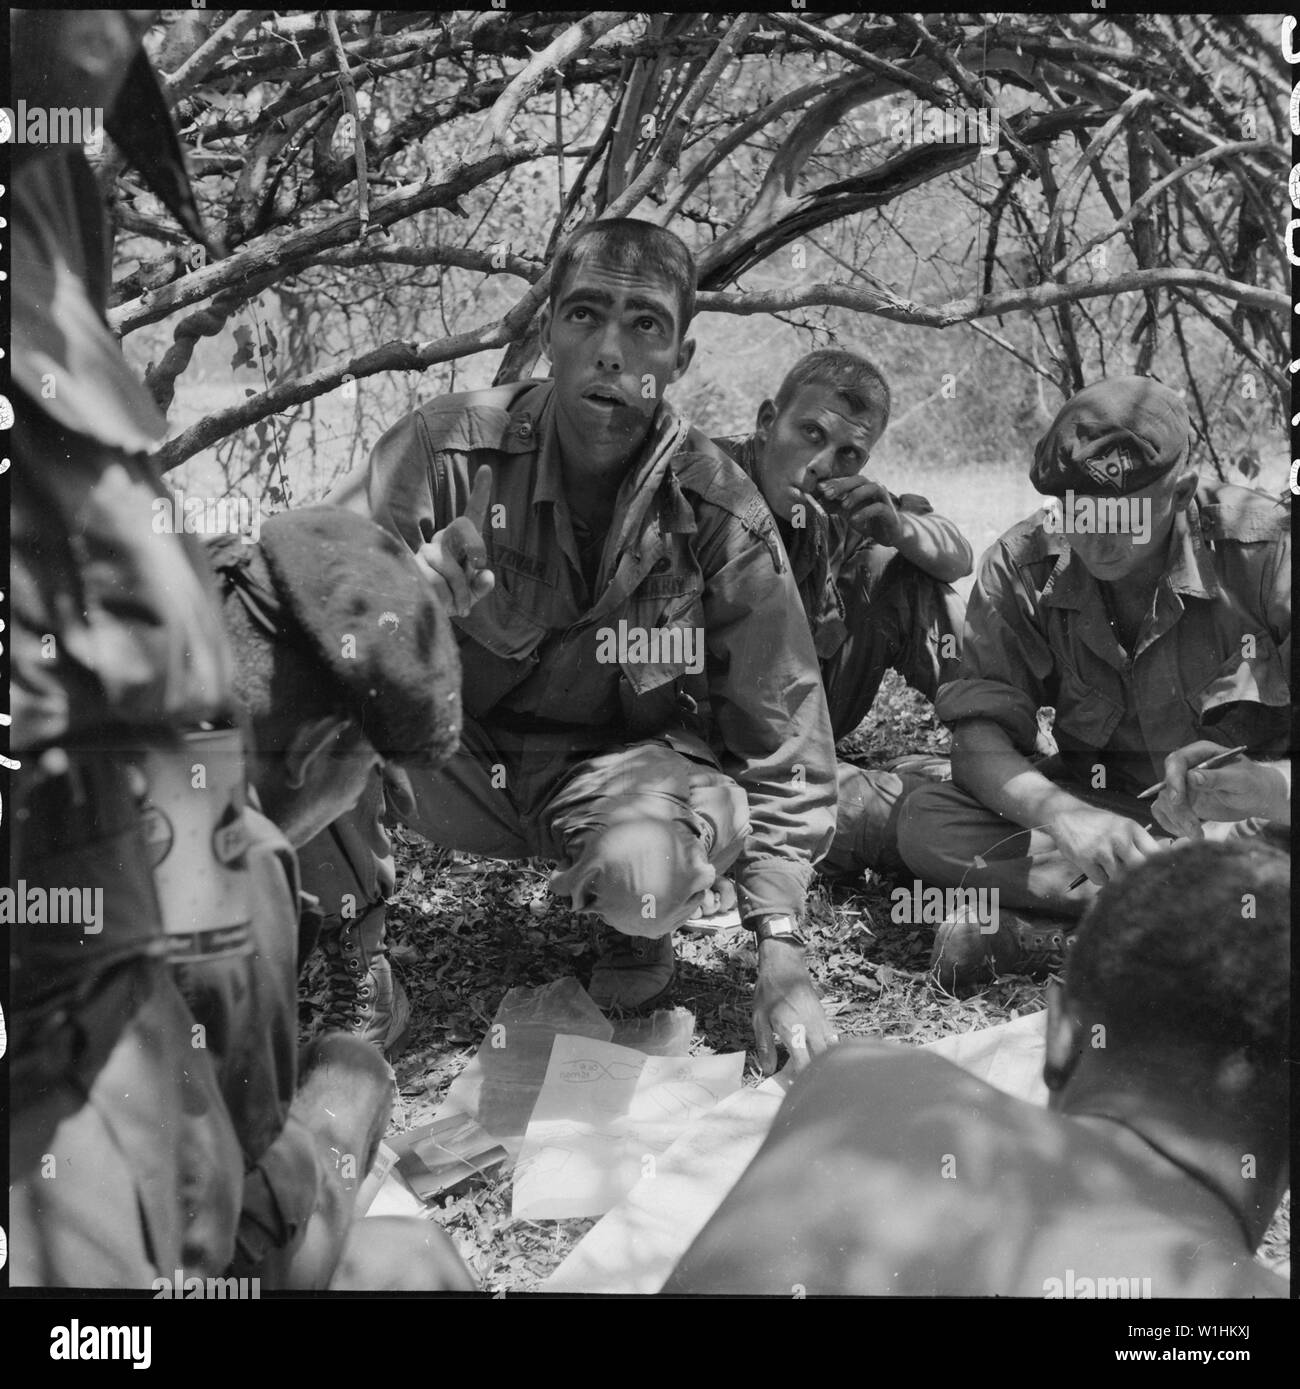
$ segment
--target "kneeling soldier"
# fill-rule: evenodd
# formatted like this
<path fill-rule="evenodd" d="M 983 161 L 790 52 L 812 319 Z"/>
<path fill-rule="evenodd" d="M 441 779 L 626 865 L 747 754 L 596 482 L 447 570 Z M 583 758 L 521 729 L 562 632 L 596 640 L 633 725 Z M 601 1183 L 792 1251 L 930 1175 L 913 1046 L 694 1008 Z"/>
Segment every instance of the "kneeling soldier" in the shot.
<path fill-rule="evenodd" d="M 443 588 L 460 641 L 466 716 L 461 751 L 436 776 L 412 778 L 417 803 L 405 821 L 436 843 L 491 857 L 553 859 L 552 890 L 608 926 L 589 990 L 599 1006 L 646 1008 L 665 995 L 674 976 L 673 930 L 702 907 L 720 874 L 732 868 L 743 914 L 759 938 L 754 1024 L 759 1056 L 770 1070 L 779 1038 L 800 1065 L 832 1038 L 805 964 L 798 926 L 813 865 L 829 845 L 834 823 L 833 745 L 812 644 L 782 546 L 761 496 L 736 466 L 673 412 L 662 396 L 691 362 L 696 267 L 680 239 L 648 223 L 616 218 L 578 230 L 556 258 L 544 331 L 555 377 L 438 399 L 396 423 L 333 499 L 368 513 L 402 539 Z M 380 878 L 347 886 L 339 846 L 364 868 L 367 831 L 334 829 L 320 856 L 337 886 L 372 905 L 365 947 L 373 952 L 382 918 Z M 394 1031 L 377 1011 L 358 1023 L 382 1041 Z"/>

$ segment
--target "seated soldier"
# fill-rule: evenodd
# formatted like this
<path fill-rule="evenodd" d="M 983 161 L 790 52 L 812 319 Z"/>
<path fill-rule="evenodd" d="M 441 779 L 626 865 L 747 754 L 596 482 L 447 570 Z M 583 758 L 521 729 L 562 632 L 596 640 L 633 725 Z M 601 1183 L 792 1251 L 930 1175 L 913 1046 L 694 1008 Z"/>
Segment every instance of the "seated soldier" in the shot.
<path fill-rule="evenodd" d="M 835 739 L 851 734 L 868 714 L 886 669 L 892 668 L 931 701 L 942 683 L 956 675 L 965 605 L 950 585 L 972 571 L 972 549 L 954 524 L 935 513 L 926 498 L 910 494 L 897 497 L 861 473 L 888 423 L 891 391 L 880 370 L 864 357 L 844 349 L 827 349 L 806 354 L 788 373 L 774 398 L 762 401 L 753 435 L 713 441 L 739 463 L 762 492 L 774 516 L 794 572 L 820 664 Z M 946 759 L 901 757 L 883 769 L 867 769 L 841 759 L 837 766 L 838 818 L 836 836 L 822 866 L 838 871 L 897 870 L 897 817 L 903 795 L 925 781 L 947 779 Z"/>
<path fill-rule="evenodd" d="M 1289 855 L 1261 839 L 1168 848 L 1107 885 L 1094 900 L 1067 961 L 1064 984 L 1049 991 L 1044 1075 L 1051 1094 L 1047 1108 L 1022 1101 L 917 1048 L 875 1042 L 840 1046 L 796 1080 L 761 1150 L 678 1265 L 663 1290 L 670 1293 L 1038 1296 L 1042 1297 L 1285 1297 L 1286 1283 L 1252 1259 L 1287 1184 L 1289 1147 Z"/>
<path fill-rule="evenodd" d="M 666 994 L 675 972 L 672 932 L 705 905 L 719 875 L 732 868 L 744 917 L 759 939 L 753 1026 L 761 1062 L 772 1070 L 779 1038 L 799 1065 L 834 1040 L 806 966 L 798 925 L 813 864 L 830 843 L 834 822 L 834 750 L 816 660 L 794 581 L 769 513 L 752 483 L 662 399 L 692 359 L 695 267 L 679 238 L 648 223 L 616 218 L 577 230 L 554 261 L 543 333 L 554 376 L 431 401 L 395 424 L 331 499 L 364 511 L 400 537 L 435 578 L 453 613 L 464 673 L 465 722 L 460 751 L 438 774 L 411 776 L 416 806 L 401 819 L 435 843 L 490 857 L 552 859 L 551 890 L 608 927 L 588 990 L 599 1006 L 630 1011 L 651 1007 Z M 373 956 L 382 924 L 382 882 L 371 853 L 377 816 L 371 808 L 311 846 L 313 876 L 303 876 L 339 926 Z M 353 1026 L 384 1043 L 393 1032 L 380 1007 L 387 985 L 353 1013 Z M 350 895 L 368 909 L 355 923 L 341 922 L 338 904 Z"/>
<path fill-rule="evenodd" d="M 1155 852 L 1161 830 L 1141 793 L 1160 779 L 1169 753 L 1207 741 L 1267 759 L 1286 751 L 1289 731 L 1290 589 L 1288 515 L 1285 506 L 1262 492 L 1200 479 L 1190 463 L 1191 426 L 1184 404 L 1172 390 L 1145 377 L 1101 381 L 1067 401 L 1037 448 L 1030 477 L 1038 491 L 1060 500 L 1012 528 L 985 554 L 969 604 L 960 673 L 939 692 L 936 713 L 953 728 L 952 784 L 921 787 L 904 802 L 899 829 L 900 855 L 922 880 L 944 888 L 997 889 L 995 914 L 958 910 L 939 927 L 931 962 L 944 985 L 1059 959 L 1072 923 L 1110 876 Z M 1035 761 L 1036 714 L 1052 705 L 1058 756 Z M 1257 820 L 1209 827 L 1211 838 L 1255 832 Z"/>
<path fill-rule="evenodd" d="M 470 1288 L 474 1284 L 442 1232 L 425 1220 L 353 1220 L 353 1202 L 390 1116 L 393 1073 L 374 1046 L 341 1032 L 317 1038 L 296 1068 L 298 962 L 312 942 L 300 942 L 298 877 L 293 850 L 354 805 L 382 759 L 440 764 L 454 748 L 459 726 L 459 665 L 448 622 L 423 575 L 403 546 L 370 521 L 338 509 L 315 506 L 267 520 L 255 547 L 229 536 L 209 542 L 208 554 L 221 586 L 222 615 L 234 657 L 233 686 L 249 718 L 251 795 L 267 815 L 245 808 L 246 850 L 254 887 L 248 926 L 254 951 L 173 956 L 178 981 L 214 1057 L 246 1168 L 234 1273 L 259 1276 L 265 1288 Z M 403 774 L 394 766 L 386 774 L 399 786 Z"/>

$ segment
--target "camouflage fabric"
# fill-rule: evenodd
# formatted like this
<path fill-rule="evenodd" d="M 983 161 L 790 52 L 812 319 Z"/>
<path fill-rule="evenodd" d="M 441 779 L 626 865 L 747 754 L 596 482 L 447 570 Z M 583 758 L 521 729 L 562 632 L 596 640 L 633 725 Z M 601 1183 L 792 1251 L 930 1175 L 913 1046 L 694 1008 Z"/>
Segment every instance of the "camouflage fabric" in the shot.
<path fill-rule="evenodd" d="M 15 146 L 13 197 L 13 370 L 16 418 L 11 438 L 12 752 L 22 765 L 14 777 L 11 930 L 11 1269 L 15 1284 L 147 1288 L 155 1276 L 220 1274 L 233 1258 L 243 1167 L 212 1054 L 200 1044 L 168 963 L 170 930 L 202 931 L 208 922 L 169 919 L 160 902 L 158 812 L 150 767 L 188 776 L 179 734 L 200 721 L 231 718 L 228 657 L 208 579 L 192 538 L 153 531 L 154 503 L 168 496 L 143 451 L 161 436 L 164 422 L 126 365 L 104 319 L 109 249 L 98 192 L 81 148 Z M 49 107 L 103 108 L 112 120 L 123 82 L 154 81 L 137 53 L 144 12 L 12 12 L 14 99 Z M 136 89 L 115 128 L 125 132 L 137 114 Z M 173 137 L 157 158 L 178 157 Z"/>

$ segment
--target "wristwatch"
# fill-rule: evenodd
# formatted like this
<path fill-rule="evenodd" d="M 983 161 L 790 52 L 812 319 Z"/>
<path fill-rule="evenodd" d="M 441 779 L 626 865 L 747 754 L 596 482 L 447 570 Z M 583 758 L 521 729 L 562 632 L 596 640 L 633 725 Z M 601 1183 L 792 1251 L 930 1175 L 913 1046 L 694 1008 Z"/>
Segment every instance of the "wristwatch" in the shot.
<path fill-rule="evenodd" d="M 744 923 L 753 929 L 758 943 L 771 939 L 777 939 L 787 941 L 801 948 L 806 948 L 807 940 L 799 930 L 796 920 L 788 915 L 769 915 L 752 919 Z"/>

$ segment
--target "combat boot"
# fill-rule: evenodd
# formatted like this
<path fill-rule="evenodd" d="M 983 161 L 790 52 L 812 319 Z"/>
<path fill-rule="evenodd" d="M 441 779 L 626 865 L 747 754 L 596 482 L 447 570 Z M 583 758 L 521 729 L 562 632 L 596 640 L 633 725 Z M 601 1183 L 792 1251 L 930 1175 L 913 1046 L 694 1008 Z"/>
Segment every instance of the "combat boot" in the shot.
<path fill-rule="evenodd" d="M 322 932 L 321 947 L 327 960 L 327 990 L 324 1010 L 318 1028 L 318 1035 L 328 1031 L 344 1031 L 376 1045 L 386 1056 L 398 1053 L 406 1039 L 410 1023 L 410 1007 L 404 988 L 394 975 L 386 952 L 381 946 L 372 952 L 366 948 L 362 921 L 348 920 L 336 931 Z"/>
<path fill-rule="evenodd" d="M 634 1013 L 648 1009 L 662 1000 L 669 991 L 675 975 L 676 961 L 671 932 L 658 938 L 625 935 L 603 925 L 598 934 L 599 952 L 588 987 L 588 994 L 600 1009 Z"/>
<path fill-rule="evenodd" d="M 1000 974 L 1030 974 L 1061 969 L 1073 940 L 1072 929 L 1076 923 L 1053 920 L 1035 920 L 1001 908 L 994 922 L 982 922 L 977 913 L 962 905 L 937 928 L 929 970 L 942 988 L 951 992 L 961 984 L 983 983 Z"/>

